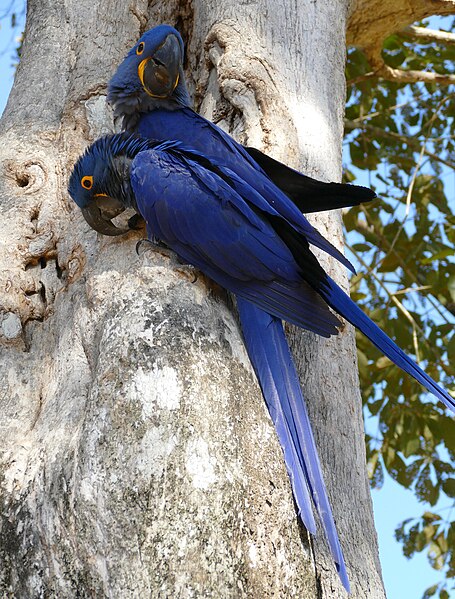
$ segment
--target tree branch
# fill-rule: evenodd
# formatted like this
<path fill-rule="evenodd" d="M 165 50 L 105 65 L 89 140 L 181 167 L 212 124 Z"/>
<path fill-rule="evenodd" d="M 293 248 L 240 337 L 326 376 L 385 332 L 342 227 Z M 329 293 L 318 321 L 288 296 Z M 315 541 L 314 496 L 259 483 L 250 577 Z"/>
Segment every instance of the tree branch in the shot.
<path fill-rule="evenodd" d="M 395 69 L 385 64 L 381 58 L 382 65 L 375 73 L 377 77 L 390 81 L 394 81 L 400 83 L 415 83 L 419 82 L 430 83 L 436 83 L 440 85 L 447 85 L 455 83 L 455 75 L 446 75 L 432 72 L 412 70 Z"/>
<path fill-rule="evenodd" d="M 370 64 L 374 61 L 378 65 L 376 69 L 365 74 L 347 81 L 347 85 L 354 85 L 360 82 L 373 78 L 379 78 L 384 80 L 402 83 L 415 83 L 419 82 L 428 83 L 435 83 L 441 85 L 449 85 L 455 83 L 455 75 L 446 75 L 432 72 L 413 70 L 408 70 L 396 69 L 386 65 L 382 59 L 378 56 L 372 57 L 367 54 Z"/>
<path fill-rule="evenodd" d="M 391 138 L 406 144 L 420 153 L 422 144 L 418 138 L 406 136 L 392 131 L 388 131 L 378 127 L 364 123 L 361 125 L 345 119 L 345 130 L 352 131 L 356 129 L 360 129 L 366 132 L 370 132 L 374 138 L 378 137 L 383 138 Z M 455 169 L 455 163 L 445 160 L 439 156 L 425 149 L 424 154 L 433 160 L 445 165 L 452 169 Z"/>
<path fill-rule="evenodd" d="M 382 41 L 392 33 L 402 30 L 410 24 L 434 15 L 446 15 L 455 14 L 455 0 L 408 0 L 404 2 L 398 2 L 394 0 L 353 0 L 347 26 L 347 44 L 361 48 L 365 51 L 375 46 L 382 47 Z"/>
<path fill-rule="evenodd" d="M 448 32 L 429 29 L 411 25 L 398 32 L 398 35 L 405 38 L 430 43 L 439 42 L 446 45 L 455 45 L 455 34 Z"/>

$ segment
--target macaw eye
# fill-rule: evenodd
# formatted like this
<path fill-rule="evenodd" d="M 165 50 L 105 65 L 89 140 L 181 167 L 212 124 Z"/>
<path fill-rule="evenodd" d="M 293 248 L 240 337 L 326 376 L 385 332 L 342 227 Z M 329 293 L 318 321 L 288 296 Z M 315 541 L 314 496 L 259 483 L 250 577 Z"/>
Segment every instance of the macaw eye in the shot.
<path fill-rule="evenodd" d="M 81 184 L 86 190 L 90 190 L 92 188 L 93 184 L 93 177 L 91 176 L 84 176 L 81 180 Z"/>
<path fill-rule="evenodd" d="M 140 42 L 136 49 L 136 53 L 137 55 L 141 55 L 144 51 L 145 46 L 144 42 Z"/>

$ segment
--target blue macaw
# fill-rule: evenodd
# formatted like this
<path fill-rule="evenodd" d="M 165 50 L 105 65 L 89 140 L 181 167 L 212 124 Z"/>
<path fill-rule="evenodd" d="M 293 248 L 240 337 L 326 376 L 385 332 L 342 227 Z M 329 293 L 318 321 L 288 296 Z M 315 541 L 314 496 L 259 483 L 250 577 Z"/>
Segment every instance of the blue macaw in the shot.
<path fill-rule="evenodd" d="M 349 262 L 305 220 L 301 212 L 312 212 L 355 205 L 373 199 L 376 195 L 370 189 L 357 186 L 321 182 L 306 176 L 278 162 L 253 148 L 245 148 L 221 129 L 192 110 L 183 72 L 184 45 L 179 32 L 167 25 L 161 25 L 144 34 L 130 51 L 109 83 L 108 100 L 113 107 L 116 120 L 120 120 L 123 128 L 131 132 L 137 131 L 145 137 L 157 140 L 179 140 L 209 159 L 221 162 L 258 192 L 263 193 L 271 205 L 278 201 L 281 211 L 297 224 L 310 243 L 325 250 L 353 270 Z M 312 509 L 312 500 L 319 514 L 328 539 L 331 551 L 344 585 L 349 588 L 342 552 L 338 539 L 298 376 L 288 346 L 281 319 L 262 310 L 256 305 L 237 295 L 237 304 L 245 345 L 275 426 L 284 455 L 299 514 L 308 530 L 314 534 L 316 529 Z M 326 322 L 317 328 L 318 316 L 314 313 L 312 327 L 323 335 L 327 335 Z M 321 301 L 312 293 L 315 307 Z M 271 182 L 269 178 L 288 196 L 284 196 Z M 338 322 L 332 318 L 332 334 Z"/>
<path fill-rule="evenodd" d="M 292 211 L 287 198 L 262 171 L 254 170 L 254 186 L 220 161 L 175 141 L 158 142 L 132 134 L 123 133 L 102 138 L 95 142 L 76 163 L 69 184 L 69 192 L 90 225 L 101 233 L 114 235 L 125 232 L 110 221 L 127 207 L 133 207 L 146 220 L 148 236 L 162 241 L 186 263 L 192 264 L 237 296 L 242 323 L 248 321 L 251 325 L 244 333 L 248 347 L 253 347 L 254 364 L 283 450 L 299 512 L 309 531 L 315 533 L 315 524 L 310 502 L 312 498 L 321 519 L 340 577 L 347 591 L 349 584 L 343 557 L 321 473 L 315 445 L 303 398 L 285 337 L 280 327 L 282 319 L 326 337 L 335 334 L 340 323 L 328 306 L 361 330 L 381 351 L 435 395 L 448 407 L 455 411 L 455 400 L 411 360 L 372 322 L 325 272 L 309 249 L 309 240 L 315 238 L 323 248 L 322 237 L 317 235 L 298 209 Z"/>

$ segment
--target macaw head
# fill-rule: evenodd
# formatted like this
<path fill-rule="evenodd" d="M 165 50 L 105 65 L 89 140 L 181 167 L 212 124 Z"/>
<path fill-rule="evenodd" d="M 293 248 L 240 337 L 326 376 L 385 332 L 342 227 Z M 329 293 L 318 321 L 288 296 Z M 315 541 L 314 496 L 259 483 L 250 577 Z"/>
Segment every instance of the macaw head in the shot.
<path fill-rule="evenodd" d="M 140 113 L 148 112 L 158 107 L 165 107 L 172 110 L 182 106 L 190 106 L 191 102 L 185 83 L 183 69 L 184 47 L 183 41 L 177 30 L 168 25 L 159 25 L 145 33 L 131 49 L 109 82 L 107 99 L 114 109 L 114 116 L 123 118 L 123 128 L 130 130 L 134 128 L 139 118 Z"/>
<path fill-rule="evenodd" d="M 134 134 L 121 133 L 100 138 L 86 149 L 85 153 L 79 158 L 74 167 L 69 181 L 68 190 L 71 197 L 81 210 L 86 221 L 94 230 L 105 235 L 115 236 L 128 232 L 129 228 L 119 228 L 110 221 L 130 206 L 136 209 L 136 203 L 130 180 L 130 170 L 133 159 L 141 151 L 146 150 L 156 145 L 151 141 Z"/>

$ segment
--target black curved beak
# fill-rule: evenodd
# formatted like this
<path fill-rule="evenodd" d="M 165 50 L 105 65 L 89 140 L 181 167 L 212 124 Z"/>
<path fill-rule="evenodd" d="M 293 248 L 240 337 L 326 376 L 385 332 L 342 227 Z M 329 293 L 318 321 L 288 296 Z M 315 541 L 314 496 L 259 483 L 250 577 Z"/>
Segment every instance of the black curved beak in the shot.
<path fill-rule="evenodd" d="M 171 95 L 178 83 L 179 79 L 179 73 L 183 58 L 179 42 L 174 35 L 170 34 L 163 43 L 152 56 L 145 59 L 141 62 L 138 68 L 139 77 L 144 88 L 150 96 L 160 98 L 165 98 Z"/>
<path fill-rule="evenodd" d="M 124 211 L 125 207 L 119 200 L 104 195 L 102 196 L 95 196 L 89 207 L 81 209 L 83 216 L 92 229 L 104 235 L 113 236 L 121 235 L 126 233 L 131 229 L 117 227 L 110 221 Z"/>

